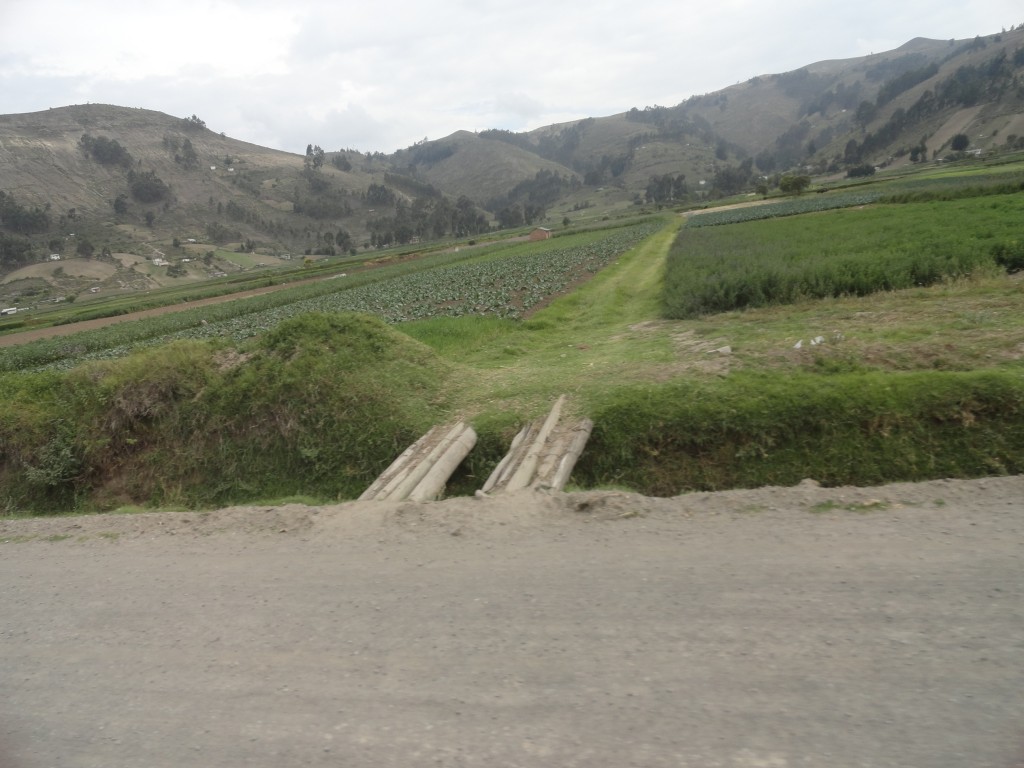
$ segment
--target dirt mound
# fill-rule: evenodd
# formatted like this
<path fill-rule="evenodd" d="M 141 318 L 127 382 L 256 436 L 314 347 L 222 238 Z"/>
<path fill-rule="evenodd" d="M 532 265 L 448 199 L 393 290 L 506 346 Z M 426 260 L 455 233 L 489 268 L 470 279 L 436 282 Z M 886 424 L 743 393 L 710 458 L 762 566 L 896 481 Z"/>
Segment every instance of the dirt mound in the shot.
<path fill-rule="evenodd" d="M 949 506 L 968 509 L 981 505 L 996 506 L 1018 504 L 1024 497 L 1024 475 L 974 480 L 944 480 L 920 483 L 899 483 L 874 488 L 842 487 L 826 488 L 809 479 L 794 487 L 773 487 L 687 494 L 670 498 L 655 498 L 622 491 L 582 491 L 562 493 L 528 490 L 488 497 L 458 497 L 432 502 L 357 501 L 321 506 L 286 504 L 278 506 L 239 506 L 209 511 L 167 511 L 139 513 L 0 519 L 0 542 L 72 539 L 82 541 L 149 538 L 160 536 L 207 537 L 217 535 L 276 536 L 290 534 L 313 538 L 372 534 L 481 535 L 539 527 L 557 528 L 585 521 L 611 521 L 642 517 L 656 520 L 691 516 L 811 513 L 881 513 L 909 508 L 938 510 Z"/>

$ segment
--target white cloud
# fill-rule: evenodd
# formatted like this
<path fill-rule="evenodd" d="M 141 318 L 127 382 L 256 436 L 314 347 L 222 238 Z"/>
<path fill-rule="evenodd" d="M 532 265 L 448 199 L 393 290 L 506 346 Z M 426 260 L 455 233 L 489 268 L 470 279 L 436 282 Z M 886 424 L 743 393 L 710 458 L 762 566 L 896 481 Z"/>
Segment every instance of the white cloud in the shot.
<path fill-rule="evenodd" d="M 657 104 L 672 105 L 694 94 L 713 91 L 760 74 L 785 71 L 824 59 L 853 57 L 893 48 L 914 37 L 966 38 L 1024 22 L 1016 0 L 910 0 L 897 4 L 875 0 L 839 5 L 808 0 L 720 0 L 714 4 L 663 0 L 568 0 L 556 3 L 533 0 L 444 0 L 431 4 L 401 0 L 386 5 L 320 0 L 158 0 L 132 5 L 116 0 L 2 0 L 0 7 L 0 111 L 23 112 L 88 101 L 146 107 L 178 115 L 198 114 L 214 129 L 244 140 L 302 153 L 309 142 L 331 149 L 345 147 L 389 151 L 425 137 L 439 138 L 459 129 L 504 128 L 515 130 Z"/>

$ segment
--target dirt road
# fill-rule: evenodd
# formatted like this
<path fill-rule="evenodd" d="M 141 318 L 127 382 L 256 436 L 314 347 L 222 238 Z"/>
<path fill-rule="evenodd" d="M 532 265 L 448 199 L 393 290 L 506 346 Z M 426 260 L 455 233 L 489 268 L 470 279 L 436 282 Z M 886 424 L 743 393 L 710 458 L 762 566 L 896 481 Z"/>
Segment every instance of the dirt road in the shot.
<path fill-rule="evenodd" d="M 13 346 L 43 339 L 64 336 L 126 322 L 207 306 L 243 299 L 294 287 L 326 278 L 286 283 L 185 302 L 113 316 L 81 321 L 67 324 L 40 328 L 0 335 L 0 347 Z"/>
<path fill-rule="evenodd" d="M 30 520 L 0 520 L 0 764 L 3 768 L 241 766 L 481 766 L 641 766 L 771 768 L 858 766 L 924 768 L 1018 768 L 1024 761 L 1024 477 L 855 489 L 799 487 L 651 499 L 621 493 L 532 494 L 431 503 L 389 502 Z"/>

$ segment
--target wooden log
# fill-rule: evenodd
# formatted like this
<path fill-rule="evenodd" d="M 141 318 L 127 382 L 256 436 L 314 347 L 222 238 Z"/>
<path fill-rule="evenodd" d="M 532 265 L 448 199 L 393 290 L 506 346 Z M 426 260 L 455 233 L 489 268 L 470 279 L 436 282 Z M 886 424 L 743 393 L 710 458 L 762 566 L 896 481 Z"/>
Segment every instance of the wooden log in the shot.
<path fill-rule="evenodd" d="M 386 495 L 380 498 L 403 500 L 407 497 L 429 471 L 439 457 L 445 453 L 449 447 L 468 427 L 465 423 L 461 422 L 450 429 L 446 435 L 434 446 L 424 458 L 409 469 Z"/>
<path fill-rule="evenodd" d="M 445 451 L 440 455 L 417 485 L 409 492 L 407 499 L 414 501 L 427 501 L 434 500 L 440 497 L 447 482 L 450 477 L 476 444 L 477 436 L 474 430 L 466 425 L 464 430 L 450 443 Z"/>
<path fill-rule="evenodd" d="M 531 485 L 535 486 L 539 485 L 548 486 L 556 471 L 560 460 L 565 451 L 569 448 L 572 438 L 572 432 L 559 424 L 549 436 L 536 468 Z"/>
<path fill-rule="evenodd" d="M 371 500 L 377 498 L 380 494 L 386 497 L 387 493 L 400 479 L 408 469 L 409 464 L 413 461 L 416 454 L 422 451 L 435 437 L 437 432 L 443 428 L 439 425 L 435 425 L 394 460 L 378 477 L 359 498 L 359 500 Z"/>
<path fill-rule="evenodd" d="M 574 468 L 588 441 L 593 429 L 593 422 L 589 419 L 583 419 L 572 431 L 572 438 L 568 449 L 563 453 L 556 471 L 550 481 L 549 486 L 558 492 L 563 490 Z"/>
<path fill-rule="evenodd" d="M 540 430 L 531 443 L 523 459 L 506 484 L 505 489 L 511 491 L 518 490 L 528 487 L 532 482 L 537 465 L 549 434 L 558 421 L 565 396 L 561 395 L 557 400 Z"/>
<path fill-rule="evenodd" d="M 514 459 L 520 446 L 527 435 L 530 432 L 531 426 L 527 424 L 516 436 L 513 440 L 509 450 L 491 473 L 481 490 L 483 493 L 487 493 L 494 489 L 499 483 L 504 482 L 514 469 Z"/>

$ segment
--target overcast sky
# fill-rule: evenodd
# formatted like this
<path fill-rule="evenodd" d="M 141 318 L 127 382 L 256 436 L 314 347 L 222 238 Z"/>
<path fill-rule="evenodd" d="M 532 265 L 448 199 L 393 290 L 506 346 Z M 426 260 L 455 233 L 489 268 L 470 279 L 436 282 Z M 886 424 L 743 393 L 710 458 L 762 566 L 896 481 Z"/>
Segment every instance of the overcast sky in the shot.
<path fill-rule="evenodd" d="M 437 140 L 459 129 L 501 128 L 518 131 L 590 116 L 600 117 L 655 104 L 671 107 L 692 95 L 715 91 L 757 75 L 788 71 L 820 60 L 854 57 L 896 48 L 914 37 L 974 38 L 1024 23 L 1021 0 L 702 0 L 458 0 L 367 2 L 299 0 L 0 0 L 0 115 L 89 102 L 148 108 L 183 117 L 197 114 L 214 131 L 257 144 L 302 153 L 310 142 L 330 151 L 345 148 L 389 152 L 427 137 Z"/>

